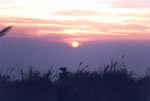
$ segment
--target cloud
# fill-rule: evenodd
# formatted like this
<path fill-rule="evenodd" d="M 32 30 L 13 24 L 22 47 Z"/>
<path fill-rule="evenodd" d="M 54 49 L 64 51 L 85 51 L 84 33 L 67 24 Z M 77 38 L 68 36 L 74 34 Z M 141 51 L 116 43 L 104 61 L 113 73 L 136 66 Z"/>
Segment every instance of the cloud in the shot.
<path fill-rule="evenodd" d="M 6 4 L 11 4 L 13 2 L 6 0 L 0 0 L 0 4 L 3 4 L 1 3 Z"/>
<path fill-rule="evenodd" d="M 150 8 L 150 1 L 148 0 L 117 0 L 119 1 L 114 1 L 110 3 L 111 6 L 117 8 L 132 8 L 130 9 L 137 8 Z"/>
<path fill-rule="evenodd" d="M 150 18 L 150 13 L 149 11 L 146 15 L 147 18 Z"/>
<path fill-rule="evenodd" d="M 75 20 L 77 21 L 65 20 L 60 21 L 58 20 L 45 20 L 29 18 L 9 18 L 11 19 L 2 18 L 0 21 L 1 22 L 3 23 L 3 27 L 8 25 L 10 24 L 14 24 L 14 28 L 11 30 L 12 31 L 5 36 L 10 37 L 24 37 L 43 38 L 44 40 L 48 40 L 51 39 L 51 41 L 60 42 L 66 42 L 76 40 L 83 42 L 89 41 L 102 40 L 129 40 L 127 39 L 133 40 L 137 39 L 138 40 L 148 40 L 149 38 L 148 32 L 149 34 L 150 32 L 150 26 L 146 25 L 138 24 L 135 23 L 131 24 L 111 23 L 105 23 L 92 21 L 84 20 Z M 142 35 L 144 36 L 139 36 Z"/>
<path fill-rule="evenodd" d="M 52 14 L 54 14 L 68 16 L 76 16 L 74 17 L 81 16 L 93 16 L 100 15 L 104 15 L 105 13 L 98 12 L 94 11 L 84 10 L 77 10 L 73 9 L 71 10 L 61 11 L 57 11 Z"/>

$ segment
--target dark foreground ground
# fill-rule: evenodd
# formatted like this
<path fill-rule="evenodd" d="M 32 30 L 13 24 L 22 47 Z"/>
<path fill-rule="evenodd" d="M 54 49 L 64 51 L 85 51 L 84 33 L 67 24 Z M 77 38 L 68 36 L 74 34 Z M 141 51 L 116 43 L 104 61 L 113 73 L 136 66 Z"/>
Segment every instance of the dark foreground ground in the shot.
<path fill-rule="evenodd" d="M 147 69 L 145 75 L 140 77 L 135 75 L 133 72 L 128 71 L 125 67 L 123 63 L 121 64 L 117 62 L 112 61 L 110 65 L 101 66 L 95 71 L 91 71 L 89 72 L 86 68 L 88 67 L 85 67 L 81 68 L 82 63 L 78 65 L 80 69 L 73 73 L 68 71 L 66 67 L 63 67 L 59 68 L 59 73 L 54 73 L 50 70 L 43 74 L 38 71 L 31 68 L 28 72 L 24 72 L 22 69 L 20 72 L 21 78 L 16 80 L 17 79 L 12 79 L 8 73 L 9 69 L 4 74 L 0 73 L 0 101 L 150 101 L 150 69 Z"/>

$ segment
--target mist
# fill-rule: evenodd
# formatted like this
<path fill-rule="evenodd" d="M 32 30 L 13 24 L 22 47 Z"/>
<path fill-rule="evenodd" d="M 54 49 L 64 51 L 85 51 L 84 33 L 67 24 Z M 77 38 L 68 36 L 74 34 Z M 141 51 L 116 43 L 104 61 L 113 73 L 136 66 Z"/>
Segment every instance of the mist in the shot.
<path fill-rule="evenodd" d="M 130 41 L 131 42 L 115 41 L 103 41 L 86 43 L 77 48 L 73 48 L 63 43 L 57 43 L 50 40 L 46 41 L 41 38 L 22 38 L 8 37 L 4 37 L 0 39 L 0 68 L 2 71 L 9 67 L 11 67 L 17 70 L 22 69 L 28 69 L 31 64 L 35 69 L 41 70 L 39 71 L 44 71 L 52 67 L 54 68 L 65 67 L 72 71 L 76 70 L 80 62 L 83 62 L 83 66 L 84 66 L 88 65 L 90 70 L 97 68 L 101 65 L 106 64 L 110 62 L 110 58 L 120 61 L 123 54 L 125 57 L 124 61 L 125 60 L 128 70 L 132 70 L 141 75 L 145 73 L 145 69 L 149 67 L 150 67 L 150 42 Z"/>

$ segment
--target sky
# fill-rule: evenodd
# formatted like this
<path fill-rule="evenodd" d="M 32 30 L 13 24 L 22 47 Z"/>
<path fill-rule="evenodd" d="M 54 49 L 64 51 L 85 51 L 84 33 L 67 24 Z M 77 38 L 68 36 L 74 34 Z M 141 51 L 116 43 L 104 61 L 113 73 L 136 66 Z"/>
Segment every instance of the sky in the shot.
<path fill-rule="evenodd" d="M 1 63 L 3 67 L 19 67 L 27 65 L 32 64 L 41 69 L 41 67 L 46 66 L 43 70 L 48 67 L 54 65 L 57 67 L 60 66 L 67 66 L 71 68 L 71 66 L 75 68 L 81 61 L 85 61 L 85 64 L 91 65 L 94 68 L 102 63 L 108 62 L 111 56 L 117 59 L 120 59 L 121 55 L 125 55 L 127 63 L 131 69 L 136 70 L 139 72 L 150 66 L 150 23 L 150 0 L 85 0 L 0 0 L 0 30 L 8 26 L 13 26 L 12 30 L 7 34 L 5 36 L 0 38 L 1 58 Z M 78 48 L 74 48 L 71 46 L 72 42 L 78 42 L 79 46 Z"/>

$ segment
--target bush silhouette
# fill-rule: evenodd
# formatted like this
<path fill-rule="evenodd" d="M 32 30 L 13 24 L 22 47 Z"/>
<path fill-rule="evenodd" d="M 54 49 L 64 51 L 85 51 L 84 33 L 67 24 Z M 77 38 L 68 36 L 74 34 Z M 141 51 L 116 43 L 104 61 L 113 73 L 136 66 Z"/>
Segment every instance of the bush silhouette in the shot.
<path fill-rule="evenodd" d="M 59 68 L 59 73 L 58 75 L 50 70 L 49 70 L 45 73 L 41 73 L 31 67 L 28 72 L 24 72 L 23 70 L 20 71 L 21 77 L 20 79 L 11 79 L 11 76 L 6 73 L 4 74 L 0 73 L 0 101 L 150 101 L 150 71 L 148 68 L 146 71 L 145 76 L 137 77 L 135 76 L 133 72 L 129 71 L 125 66 L 123 62 L 119 62 L 111 61 L 111 63 L 107 65 L 100 66 L 98 70 L 92 71 L 87 70 L 87 66 L 79 69 L 75 72 L 72 72 L 68 71 L 66 67 L 63 67 Z"/>

